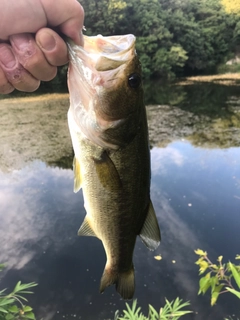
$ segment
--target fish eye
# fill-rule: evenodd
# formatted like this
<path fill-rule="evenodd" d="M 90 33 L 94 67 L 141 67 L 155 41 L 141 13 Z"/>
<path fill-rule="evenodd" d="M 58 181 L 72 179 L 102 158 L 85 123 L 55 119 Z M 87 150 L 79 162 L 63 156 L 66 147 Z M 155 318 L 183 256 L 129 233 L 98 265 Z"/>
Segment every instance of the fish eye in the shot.
<path fill-rule="evenodd" d="M 135 89 L 139 87 L 141 83 L 141 76 L 139 74 L 135 73 L 131 74 L 128 78 L 128 83 L 131 88 L 135 88 Z"/>

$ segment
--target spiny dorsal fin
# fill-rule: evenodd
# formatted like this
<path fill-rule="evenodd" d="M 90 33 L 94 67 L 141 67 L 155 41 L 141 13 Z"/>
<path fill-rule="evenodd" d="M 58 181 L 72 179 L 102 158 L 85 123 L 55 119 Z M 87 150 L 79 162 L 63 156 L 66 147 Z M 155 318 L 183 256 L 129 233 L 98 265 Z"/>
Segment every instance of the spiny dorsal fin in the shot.
<path fill-rule="evenodd" d="M 140 236 L 145 245 L 151 250 L 154 250 L 159 246 L 161 237 L 158 223 L 154 209 L 151 200 L 150 201 L 148 211 L 146 218 L 140 233 Z"/>
<path fill-rule="evenodd" d="M 110 191 L 117 191 L 122 187 L 122 183 L 120 177 L 116 168 L 113 162 L 106 152 L 103 152 L 100 158 L 93 158 L 94 161 L 97 174 L 98 174 L 99 180 L 104 188 Z"/>
<path fill-rule="evenodd" d="M 76 193 L 80 190 L 81 186 L 81 177 L 80 164 L 76 157 L 74 157 L 73 163 L 74 179 L 74 192 Z"/>
<path fill-rule="evenodd" d="M 88 220 L 87 216 L 86 216 L 83 222 L 78 231 L 78 236 L 93 236 L 97 237 L 95 233 L 92 229 L 88 221 Z"/>

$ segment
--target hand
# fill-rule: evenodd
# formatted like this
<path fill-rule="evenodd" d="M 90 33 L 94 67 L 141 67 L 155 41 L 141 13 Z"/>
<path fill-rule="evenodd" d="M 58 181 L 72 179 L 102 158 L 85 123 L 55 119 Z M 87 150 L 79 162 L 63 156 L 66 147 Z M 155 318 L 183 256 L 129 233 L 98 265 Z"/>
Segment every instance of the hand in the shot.
<path fill-rule="evenodd" d="M 57 66 L 63 65 L 68 62 L 68 58 L 67 47 L 64 41 L 57 32 L 60 32 L 69 37 L 78 45 L 83 45 L 82 35 L 81 32 L 83 27 L 84 11 L 80 4 L 75 0 L 0 0 L 1 11 L 0 12 L 0 93 L 5 94 L 12 92 L 15 88 L 21 91 L 33 92 L 39 87 L 41 81 L 48 81 L 54 78 L 57 72 Z"/>

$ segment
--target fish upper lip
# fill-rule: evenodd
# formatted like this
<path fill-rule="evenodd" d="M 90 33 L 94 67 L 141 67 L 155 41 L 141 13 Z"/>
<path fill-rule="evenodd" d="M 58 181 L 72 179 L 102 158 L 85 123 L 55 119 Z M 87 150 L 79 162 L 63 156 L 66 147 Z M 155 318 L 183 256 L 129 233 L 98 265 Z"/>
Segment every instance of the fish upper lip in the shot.
<path fill-rule="evenodd" d="M 135 36 L 130 34 L 123 36 L 116 36 L 104 37 L 100 35 L 91 37 L 84 37 L 85 47 L 77 46 L 70 40 L 67 41 L 68 49 L 71 62 L 77 65 L 77 63 L 81 69 L 81 62 L 79 65 L 80 59 L 84 65 L 93 71 L 100 72 L 114 70 L 123 65 L 128 61 L 135 55 Z M 117 45 L 115 44 L 117 41 Z"/>

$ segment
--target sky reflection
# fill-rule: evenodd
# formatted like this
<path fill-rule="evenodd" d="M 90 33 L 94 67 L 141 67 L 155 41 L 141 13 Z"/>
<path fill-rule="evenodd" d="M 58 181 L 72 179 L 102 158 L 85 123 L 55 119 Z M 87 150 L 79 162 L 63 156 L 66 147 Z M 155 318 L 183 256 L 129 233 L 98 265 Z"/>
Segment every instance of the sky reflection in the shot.
<path fill-rule="evenodd" d="M 237 311 L 234 298 L 221 298 L 219 304 L 211 309 L 209 305 L 209 296 L 203 297 L 197 296 L 198 286 L 198 271 L 194 263 L 197 259 L 193 249 L 201 248 L 208 251 L 212 259 L 223 253 L 225 260 L 233 259 L 238 252 L 238 238 L 240 223 L 239 217 L 240 193 L 240 152 L 238 148 L 208 150 L 194 147 L 187 141 L 176 141 L 163 148 L 154 147 L 151 152 L 152 160 L 152 199 L 156 210 L 162 233 L 162 244 L 155 252 L 149 252 L 138 239 L 134 255 L 134 261 L 136 272 L 136 298 L 146 311 L 148 302 L 159 308 L 164 302 L 165 297 L 171 300 L 178 296 L 191 302 L 191 307 L 195 314 L 185 319 L 219 319 L 226 315 Z M 98 292 L 99 282 L 105 263 L 105 255 L 100 241 L 91 237 L 77 237 L 77 231 L 85 214 L 81 193 L 73 194 L 73 170 L 49 166 L 39 161 L 35 161 L 20 170 L 16 170 L 10 173 L 0 173 L 0 241 L 1 245 L 0 262 L 7 262 L 1 285 L 11 287 L 20 279 L 24 282 L 35 281 L 40 283 L 30 301 L 35 308 L 38 318 L 50 319 L 71 318 L 77 315 L 79 319 L 112 319 L 116 309 L 124 308 L 124 303 L 116 293 L 113 287 L 108 288 L 102 296 Z M 160 253 L 163 259 L 159 262 L 153 258 Z"/>

